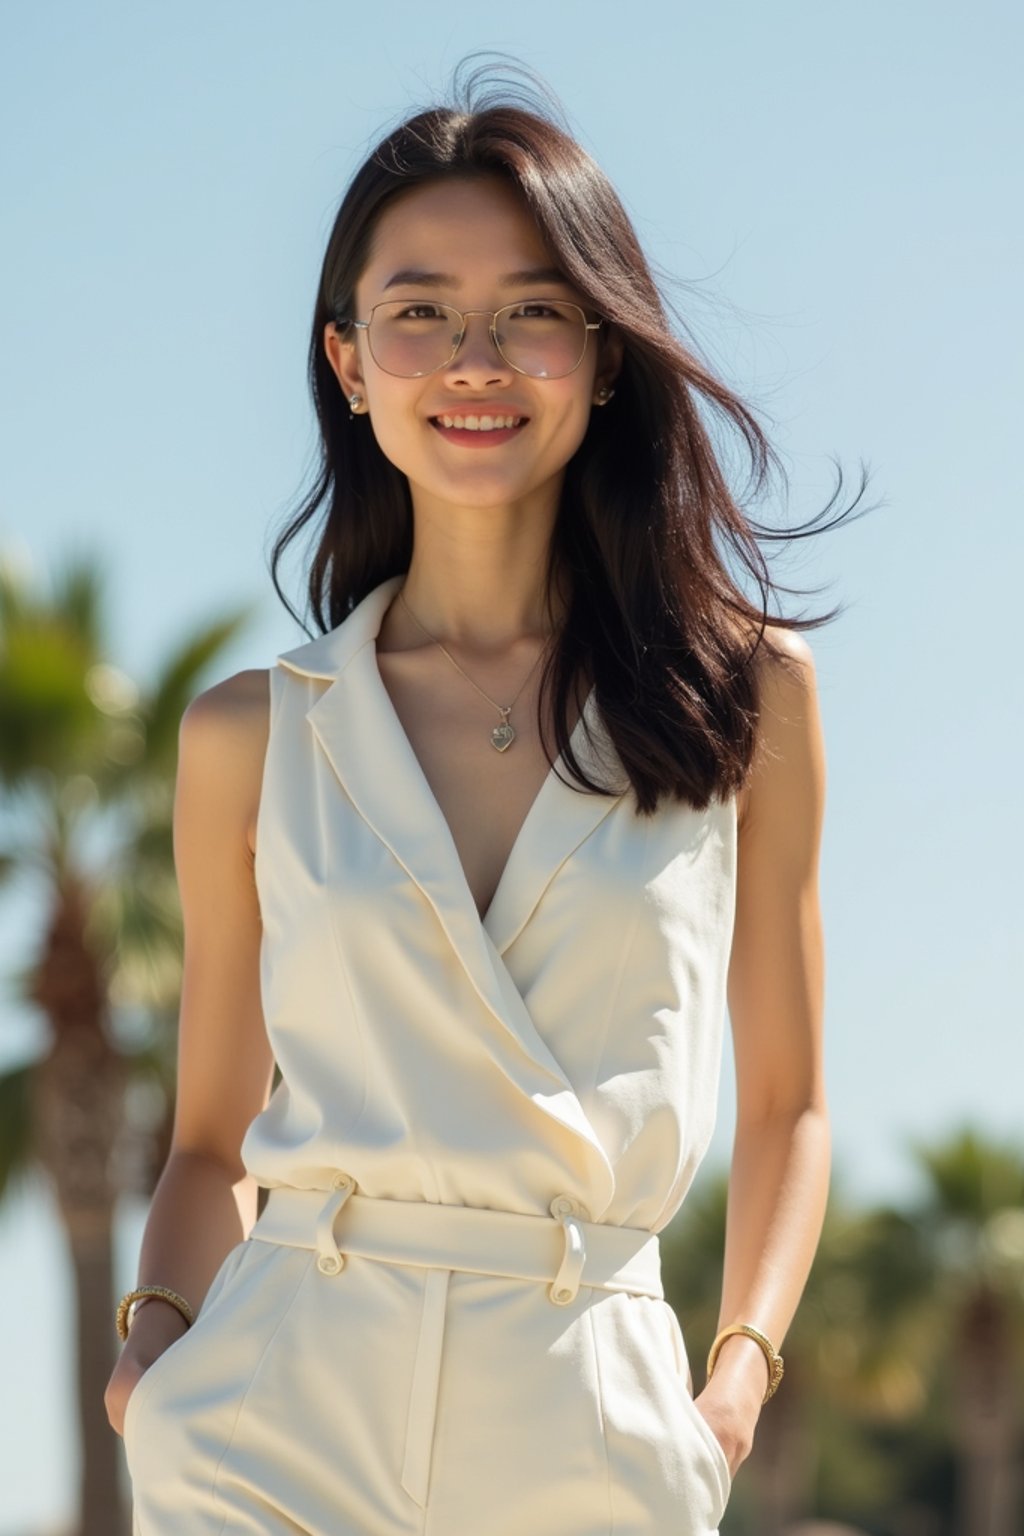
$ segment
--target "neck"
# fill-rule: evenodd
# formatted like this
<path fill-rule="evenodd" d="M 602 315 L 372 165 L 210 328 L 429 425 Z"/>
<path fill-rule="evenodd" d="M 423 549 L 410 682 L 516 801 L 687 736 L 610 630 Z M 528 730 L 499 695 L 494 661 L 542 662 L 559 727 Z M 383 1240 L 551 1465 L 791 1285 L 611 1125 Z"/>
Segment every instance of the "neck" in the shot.
<path fill-rule="evenodd" d="M 442 500 L 413 485 L 413 552 L 402 592 L 407 606 L 431 636 L 467 655 L 496 658 L 548 641 L 564 620 L 570 588 L 566 576 L 554 583 L 549 608 L 545 592 L 545 576 L 553 527 L 557 517 L 559 484 L 551 482 L 506 505 L 479 506 Z M 429 643 L 401 603 L 390 604 L 380 635 L 385 648 L 402 649 Z"/>

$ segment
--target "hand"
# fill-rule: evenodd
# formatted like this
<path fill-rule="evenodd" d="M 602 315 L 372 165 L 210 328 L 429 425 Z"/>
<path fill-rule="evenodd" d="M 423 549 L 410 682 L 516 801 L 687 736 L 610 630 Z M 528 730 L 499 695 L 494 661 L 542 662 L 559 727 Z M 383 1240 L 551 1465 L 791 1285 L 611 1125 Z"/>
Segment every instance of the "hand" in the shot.
<path fill-rule="evenodd" d="M 136 1307 L 125 1342 L 104 1394 L 104 1404 L 112 1427 L 122 1437 L 125 1412 L 128 1401 L 143 1375 L 164 1350 L 186 1331 L 188 1324 L 176 1307 L 158 1298 L 151 1298 Z"/>
<path fill-rule="evenodd" d="M 694 1404 L 705 1419 L 724 1451 L 733 1477 L 752 1449 L 754 1435 L 762 1401 L 757 1397 L 752 1398 L 749 1391 L 738 1390 L 736 1384 L 727 1382 L 724 1377 L 720 1381 L 717 1370 L 714 1377 L 694 1399 Z"/>

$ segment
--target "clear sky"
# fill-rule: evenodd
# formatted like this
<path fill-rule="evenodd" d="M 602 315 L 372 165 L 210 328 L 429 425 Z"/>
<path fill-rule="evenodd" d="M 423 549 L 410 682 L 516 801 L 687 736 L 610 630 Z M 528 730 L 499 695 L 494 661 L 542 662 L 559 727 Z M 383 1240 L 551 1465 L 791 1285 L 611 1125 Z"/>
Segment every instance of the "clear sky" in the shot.
<path fill-rule="evenodd" d="M 110 659 L 143 681 L 183 632 L 235 604 L 256 603 L 256 617 L 214 676 L 261 666 L 304 637 L 273 594 L 266 563 L 272 535 L 304 486 L 314 439 L 304 368 L 317 276 L 333 214 L 348 178 L 381 131 L 443 90 L 454 63 L 473 48 L 505 49 L 538 69 L 560 96 L 577 136 L 611 175 L 654 262 L 687 284 L 672 291 L 707 354 L 760 414 L 792 478 L 789 506 L 760 509 L 767 521 L 802 521 L 825 506 L 841 460 L 848 499 L 863 458 L 874 476 L 865 499 L 885 505 L 775 564 L 781 581 L 823 588 L 805 608 L 848 607 L 835 623 L 807 635 L 817 660 L 830 773 L 821 883 L 828 946 L 826 1028 L 837 1172 L 856 1199 L 901 1198 L 914 1189 L 906 1143 L 970 1121 L 993 1135 L 1016 1134 L 1021 1120 L 1021 711 L 1015 594 L 1021 568 L 1022 203 L 1010 169 L 1020 163 L 1020 6 L 983 0 L 969 8 L 928 0 L 693 4 L 680 0 L 459 7 L 179 0 L 174 6 L 47 1 L 0 12 L 0 201 L 6 230 L 0 304 L 0 549 L 42 572 L 73 543 L 102 553 L 109 573 Z M 39 1193 L 0 1210 L 0 1358 L 4 1363 L 0 1536 L 58 1531 L 71 1515 L 74 1477 L 69 1274 L 48 1205 Z M 0 900 L 0 970 L 23 962 L 39 913 L 24 890 Z M 9 1062 L 38 1050 L 37 1021 L 0 999 L 0 1057 Z M 119 1233 L 119 1290 L 134 1282 L 140 1213 L 126 1210 Z M 725 1161 L 731 1132 L 732 1067 L 726 1057 L 719 1126 L 707 1168 Z"/>

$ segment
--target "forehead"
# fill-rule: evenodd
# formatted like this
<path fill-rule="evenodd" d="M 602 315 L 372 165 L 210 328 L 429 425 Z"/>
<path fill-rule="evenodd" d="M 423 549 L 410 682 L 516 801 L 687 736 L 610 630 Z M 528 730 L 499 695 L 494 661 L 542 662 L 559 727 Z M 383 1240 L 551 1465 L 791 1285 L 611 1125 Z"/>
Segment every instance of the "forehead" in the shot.
<path fill-rule="evenodd" d="M 378 217 L 360 287 L 381 290 L 395 271 L 406 267 L 451 274 L 464 282 L 532 266 L 543 267 L 557 266 L 533 217 L 517 190 L 500 178 L 456 179 L 428 183 L 401 194 Z"/>

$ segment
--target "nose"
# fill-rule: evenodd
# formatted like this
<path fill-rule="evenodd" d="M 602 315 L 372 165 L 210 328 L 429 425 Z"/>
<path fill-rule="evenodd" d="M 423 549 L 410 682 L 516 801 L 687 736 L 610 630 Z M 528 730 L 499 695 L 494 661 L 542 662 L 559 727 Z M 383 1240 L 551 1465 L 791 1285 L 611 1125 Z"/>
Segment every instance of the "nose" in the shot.
<path fill-rule="evenodd" d="M 472 384 L 501 382 L 510 379 L 514 371 L 501 356 L 491 334 L 491 315 L 480 312 L 467 312 L 465 319 L 465 327 L 461 341 L 454 357 L 448 365 L 446 373 L 450 383 L 462 381 Z"/>

